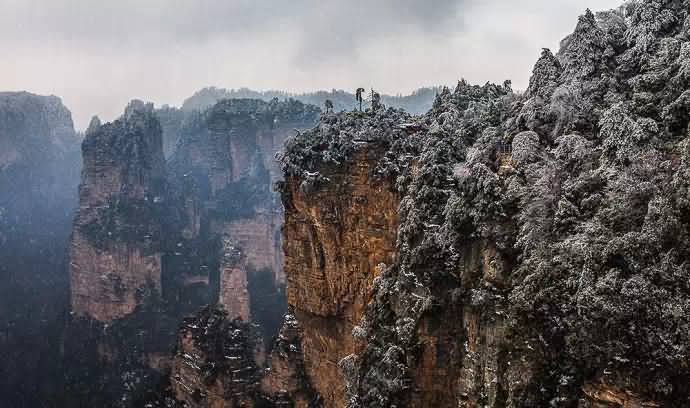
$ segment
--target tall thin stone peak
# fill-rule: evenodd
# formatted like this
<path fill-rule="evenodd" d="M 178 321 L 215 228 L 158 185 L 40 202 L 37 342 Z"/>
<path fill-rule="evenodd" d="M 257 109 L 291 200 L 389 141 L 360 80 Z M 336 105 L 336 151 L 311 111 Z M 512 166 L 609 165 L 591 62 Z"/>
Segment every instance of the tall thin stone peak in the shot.
<path fill-rule="evenodd" d="M 97 116 L 93 116 L 90 121 L 89 125 L 85 133 L 87 135 L 89 135 L 97 131 L 102 125 L 100 118 Z"/>
<path fill-rule="evenodd" d="M 86 316 L 102 322 L 108 322 L 129 316 L 142 304 L 161 292 L 161 231 L 162 203 L 165 196 L 165 161 L 162 149 L 161 128 L 157 118 L 153 113 L 153 105 L 134 100 L 128 105 L 122 118 L 101 126 L 98 118 L 93 118 L 81 148 L 84 165 L 80 190 L 80 208 L 74 223 L 70 255 L 70 271 L 72 282 L 72 310 L 79 316 Z"/>

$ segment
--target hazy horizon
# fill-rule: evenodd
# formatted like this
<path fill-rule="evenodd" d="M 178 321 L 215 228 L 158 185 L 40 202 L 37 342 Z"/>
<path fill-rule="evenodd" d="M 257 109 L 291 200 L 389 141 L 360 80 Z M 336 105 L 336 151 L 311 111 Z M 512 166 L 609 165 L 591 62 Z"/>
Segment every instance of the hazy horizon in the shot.
<path fill-rule="evenodd" d="M 85 0 L 0 0 L 4 12 L 0 17 L 0 44 L 11 62 L 0 65 L 0 91 L 26 91 L 60 96 L 73 115 L 76 128 L 85 129 L 92 114 L 109 121 L 118 116 L 129 100 L 136 98 L 177 107 L 197 90 L 209 86 L 295 92 L 372 87 L 386 94 L 406 94 L 423 86 L 452 85 L 461 77 L 475 83 L 512 81 L 516 89 L 525 89 L 533 65 L 544 46 L 556 50 L 560 39 L 572 31 L 579 17 L 588 6 L 596 11 L 617 7 L 622 1 L 529 0 L 518 4 L 508 1 L 440 0 L 432 8 L 415 0 L 366 2 L 354 1 L 343 4 L 299 0 L 288 3 L 268 1 L 260 5 L 248 0 L 227 1 L 150 0 L 144 3 L 129 0 L 98 4 Z"/>

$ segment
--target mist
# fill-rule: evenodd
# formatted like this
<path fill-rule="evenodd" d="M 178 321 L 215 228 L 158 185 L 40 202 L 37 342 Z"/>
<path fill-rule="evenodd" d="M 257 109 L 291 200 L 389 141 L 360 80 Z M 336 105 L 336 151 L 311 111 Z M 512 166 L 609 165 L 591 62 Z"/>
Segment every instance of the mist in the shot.
<path fill-rule="evenodd" d="M 608 394 L 592 387 L 607 383 L 589 373 L 612 371 L 627 396 L 646 395 L 645 384 L 687 397 L 684 327 L 690 327 L 688 276 L 690 221 L 680 216 L 687 209 L 688 133 L 689 0 L 662 9 L 655 0 L 646 0 L 609 12 L 591 13 L 621 6 L 622 0 L 489 0 L 257 1 L 249 0 L 0 0 L 0 285 L 0 407 L 203 408 L 216 396 L 234 406 L 344 406 L 345 398 L 372 398 L 354 406 L 457 406 L 474 398 L 487 406 L 509 406 L 508 399 L 530 392 L 525 407 Z M 637 375 L 665 358 L 666 365 L 636 389 Z M 635 363 L 642 361 L 628 377 L 609 362 Z M 635 301 L 641 309 L 623 313 Z M 644 354 L 659 349 L 664 358 Z"/>
<path fill-rule="evenodd" d="M 525 89 L 533 63 L 543 47 L 558 49 L 557 39 L 572 31 L 577 17 L 587 7 L 599 10 L 619 6 L 619 1 L 561 1 L 531 0 L 517 3 L 505 0 L 482 2 L 475 0 L 433 2 L 433 7 L 418 1 L 354 1 L 337 3 L 302 0 L 290 2 L 271 1 L 267 2 L 203 0 L 93 2 L 85 0 L 0 0 L 0 46 L 6 57 L 0 65 L 0 89 L 59 95 L 72 111 L 77 129 L 84 129 L 94 114 L 108 120 L 114 119 L 128 101 L 134 97 L 162 104 L 180 105 L 184 99 L 200 88 L 213 85 L 229 88 L 247 87 L 258 90 L 274 89 L 295 92 L 337 88 L 351 91 L 360 86 L 371 87 L 388 94 L 408 93 L 422 86 L 453 84 L 461 77 L 479 83 L 512 79 L 515 89 Z"/>

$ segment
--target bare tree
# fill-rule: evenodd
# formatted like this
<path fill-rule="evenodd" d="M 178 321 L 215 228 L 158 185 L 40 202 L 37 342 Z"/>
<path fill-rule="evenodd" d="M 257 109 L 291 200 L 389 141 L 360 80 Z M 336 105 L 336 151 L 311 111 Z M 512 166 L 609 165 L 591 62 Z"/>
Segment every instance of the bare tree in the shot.
<path fill-rule="evenodd" d="M 372 89 L 371 92 L 371 103 L 372 111 L 377 111 L 381 106 L 381 99 L 380 94 L 376 92 Z"/>
<path fill-rule="evenodd" d="M 365 91 L 365 89 L 363 88 L 358 88 L 356 91 L 356 99 L 359 103 L 359 110 L 362 111 L 363 96 L 362 96 Z"/>

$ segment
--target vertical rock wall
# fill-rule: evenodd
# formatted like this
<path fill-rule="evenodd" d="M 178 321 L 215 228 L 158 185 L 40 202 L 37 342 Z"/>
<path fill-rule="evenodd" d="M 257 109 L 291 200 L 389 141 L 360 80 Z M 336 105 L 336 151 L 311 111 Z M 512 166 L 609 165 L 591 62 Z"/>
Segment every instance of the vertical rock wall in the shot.
<path fill-rule="evenodd" d="M 126 109 L 123 117 L 110 124 L 102 125 L 96 121 L 92 122 L 82 146 L 84 164 L 79 192 L 80 206 L 74 223 L 70 251 L 70 264 L 72 311 L 78 316 L 86 316 L 102 322 L 108 322 L 128 316 L 149 296 L 159 296 L 161 289 L 161 208 L 164 204 L 165 169 L 160 126 L 151 106 L 134 100 Z"/>
<path fill-rule="evenodd" d="M 273 347 L 269 362 L 269 367 L 262 378 L 261 389 L 266 399 L 276 406 L 293 406 L 297 408 L 319 407 L 322 401 L 314 391 L 305 370 L 302 343 L 302 331 L 297 320 L 293 314 L 287 313 L 285 317 L 278 337 Z"/>
<path fill-rule="evenodd" d="M 461 80 L 454 91 L 443 89 L 428 114 L 413 119 L 392 109 L 325 115 L 318 127 L 291 141 L 283 161 L 288 179 L 284 194 L 286 213 L 285 241 L 288 299 L 303 330 L 302 344 L 306 372 L 327 406 L 375 407 L 407 406 L 420 407 L 580 407 L 689 406 L 687 350 L 688 257 L 688 147 L 688 1 L 640 0 L 602 14 L 584 13 L 556 56 L 546 49 L 535 66 L 527 93 L 513 93 L 510 82 L 473 86 Z M 379 273 L 368 292 L 368 280 L 355 272 L 371 269 L 372 245 L 362 245 L 348 257 L 351 241 L 377 235 L 360 236 L 376 219 L 351 228 L 347 220 L 355 194 L 341 174 L 358 174 L 352 167 L 378 141 L 387 150 L 375 156 L 376 172 L 400 193 L 398 229 L 390 225 L 391 263 Z M 338 191 L 337 203 L 324 192 Z M 386 199 L 368 203 L 369 212 Z"/>
<path fill-rule="evenodd" d="M 240 249 L 233 245 L 233 241 L 227 236 L 222 238 L 222 251 L 220 265 L 220 289 L 218 302 L 227 312 L 230 319 L 240 319 L 246 322 L 251 321 L 249 292 L 247 279 L 246 260 Z"/>
<path fill-rule="evenodd" d="M 220 101 L 203 113 L 190 113 L 182 126 L 179 147 L 170 162 L 171 183 L 176 187 L 183 221 L 181 246 L 198 245 L 204 246 L 216 239 L 220 239 L 241 254 L 243 261 L 230 266 L 221 264 L 219 281 L 220 303 L 232 308 L 229 313 L 247 318 L 250 307 L 271 308 L 272 304 L 262 304 L 271 291 L 274 297 L 280 295 L 285 282 L 281 244 L 282 209 L 277 195 L 272 191 L 273 183 L 283 178 L 274 156 L 294 130 L 311 126 L 317 121 L 318 109 L 295 101 L 268 102 L 246 99 Z M 253 282 L 262 291 L 252 300 L 249 286 Z M 198 269 L 188 268 L 179 274 L 208 273 Z M 264 310 L 255 315 L 259 320 L 276 311 Z M 272 275 L 271 283 L 264 282 L 264 274 Z M 273 336 L 277 328 L 271 327 L 266 330 Z"/>
<path fill-rule="evenodd" d="M 377 157 L 377 151 L 373 149 L 364 152 L 346 166 L 324 172 L 331 182 L 311 194 L 305 194 L 300 188 L 300 179 L 288 179 L 283 197 L 286 214 L 284 233 L 285 268 L 288 281 L 288 303 L 292 307 L 303 331 L 302 341 L 305 369 L 315 389 L 329 407 L 344 406 L 345 382 L 338 367 L 339 360 L 356 351 L 356 345 L 351 332 L 361 318 L 370 299 L 372 282 L 377 275 L 381 263 L 391 264 L 394 259 L 398 218 L 397 209 L 400 201 L 388 184 L 373 178 L 372 173 Z"/>

